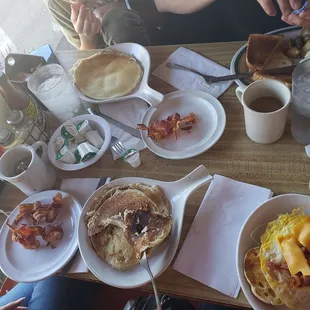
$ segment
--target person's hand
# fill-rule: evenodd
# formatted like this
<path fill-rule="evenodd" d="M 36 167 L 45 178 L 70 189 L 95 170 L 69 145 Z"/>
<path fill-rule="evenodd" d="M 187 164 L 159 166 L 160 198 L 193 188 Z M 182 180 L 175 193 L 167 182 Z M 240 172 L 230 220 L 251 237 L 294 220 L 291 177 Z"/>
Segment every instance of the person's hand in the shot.
<path fill-rule="evenodd" d="M 0 310 L 27 310 L 28 308 L 29 307 L 20 306 L 22 302 L 23 302 L 25 298 L 21 298 L 4 306 L 0 307 Z"/>
<path fill-rule="evenodd" d="M 299 15 L 294 15 L 292 14 L 288 16 L 284 16 L 283 15 L 282 20 L 291 25 L 294 25 L 309 29 L 310 29 L 310 10 L 306 10 L 305 12 Z"/>
<path fill-rule="evenodd" d="M 71 7 L 71 20 L 74 27 L 76 31 L 80 36 L 89 37 L 95 37 L 100 31 L 101 27 L 101 23 L 99 19 L 84 5 L 83 4 L 81 5 L 77 3 L 73 3 Z"/>
<path fill-rule="evenodd" d="M 102 23 L 103 18 L 106 13 L 110 10 L 114 8 L 121 7 L 126 8 L 125 2 L 123 1 L 116 1 L 109 3 L 95 9 L 93 13 L 101 22 Z"/>
<path fill-rule="evenodd" d="M 301 0 L 277 0 L 278 3 L 283 16 L 289 16 L 293 10 L 299 9 L 302 5 Z M 274 4 L 273 5 L 273 0 L 257 0 L 264 10 L 269 16 L 274 16 L 277 14 L 277 10 Z"/>

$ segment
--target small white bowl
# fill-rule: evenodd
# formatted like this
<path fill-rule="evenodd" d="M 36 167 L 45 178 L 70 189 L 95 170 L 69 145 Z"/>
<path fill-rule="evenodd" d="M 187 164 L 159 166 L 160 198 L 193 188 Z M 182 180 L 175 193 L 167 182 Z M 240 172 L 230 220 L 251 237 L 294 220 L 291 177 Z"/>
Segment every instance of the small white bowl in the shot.
<path fill-rule="evenodd" d="M 273 198 L 260 205 L 248 218 L 245 222 L 241 230 L 237 246 L 237 271 L 241 287 L 248 301 L 254 310 L 289 310 L 286 306 L 282 305 L 277 307 L 263 303 L 252 294 L 251 289 L 244 275 L 244 257 L 247 251 L 252 248 L 259 245 L 254 240 L 260 241 L 260 238 L 265 231 L 267 224 L 277 218 L 279 214 L 287 213 L 291 213 L 293 209 L 303 207 L 305 213 L 309 215 L 310 213 L 310 196 L 298 194 L 285 194 Z M 250 237 L 253 232 L 253 238 Z"/>
<path fill-rule="evenodd" d="M 79 115 L 64 123 L 56 130 L 52 136 L 48 145 L 48 155 L 49 159 L 54 166 L 62 170 L 69 171 L 73 171 L 82 169 L 87 167 L 93 164 L 99 160 L 104 154 L 108 148 L 110 144 L 111 138 L 111 128 L 109 124 L 102 118 L 98 116 L 87 114 L 83 115 Z M 104 140 L 104 143 L 97 154 L 94 157 L 87 161 L 75 164 L 67 164 L 60 161 L 56 159 L 56 154 L 55 147 L 54 143 L 57 138 L 61 136 L 61 129 L 64 125 L 71 124 L 76 125 L 84 120 L 88 120 L 90 125 L 93 130 L 98 130 L 99 133 Z"/>

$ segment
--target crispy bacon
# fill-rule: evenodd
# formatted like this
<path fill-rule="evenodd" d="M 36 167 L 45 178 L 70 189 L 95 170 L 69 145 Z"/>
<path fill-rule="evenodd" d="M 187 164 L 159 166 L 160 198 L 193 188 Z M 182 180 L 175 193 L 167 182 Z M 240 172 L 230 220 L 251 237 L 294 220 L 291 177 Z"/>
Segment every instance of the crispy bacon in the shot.
<path fill-rule="evenodd" d="M 175 138 L 177 139 L 177 132 L 179 129 L 184 130 L 189 130 L 193 127 L 190 125 L 198 123 L 199 118 L 193 113 L 191 113 L 182 119 L 178 113 L 175 113 L 167 118 L 166 120 L 158 120 L 152 121 L 149 127 L 148 127 L 143 124 L 138 124 L 137 129 L 144 131 L 148 130 L 148 137 L 149 137 L 156 142 L 160 141 L 168 136 L 173 133 L 175 134 Z"/>
<path fill-rule="evenodd" d="M 55 248 L 56 246 L 55 244 L 57 241 L 62 239 L 64 233 L 62 227 L 62 223 L 58 225 L 57 224 L 53 225 L 47 225 L 44 229 L 44 233 L 42 237 L 47 243 L 46 247 L 47 246 L 51 245 L 52 248 Z"/>
<path fill-rule="evenodd" d="M 43 205 L 39 202 L 36 202 L 32 204 L 28 204 L 20 205 L 19 208 L 19 213 L 13 222 L 17 225 L 24 217 L 26 217 L 33 221 L 33 225 L 38 225 L 44 218 L 47 223 L 52 223 L 56 218 L 58 214 L 59 210 L 63 205 L 63 199 L 61 193 L 57 193 L 53 198 L 53 202 L 49 205 Z"/>
<path fill-rule="evenodd" d="M 43 232 L 43 231 L 42 227 L 38 226 L 34 226 L 30 227 L 24 224 L 20 227 L 15 229 L 10 225 L 8 221 L 7 220 L 6 224 L 10 229 L 13 233 L 12 236 L 12 240 L 15 242 L 19 242 L 26 249 L 36 249 L 40 247 L 40 242 L 35 238 L 38 236 L 42 236 Z"/>
<path fill-rule="evenodd" d="M 271 262 L 267 262 L 267 267 L 271 269 L 274 269 L 285 270 L 289 271 L 288 265 L 286 263 L 274 264 L 276 263 L 269 261 Z"/>

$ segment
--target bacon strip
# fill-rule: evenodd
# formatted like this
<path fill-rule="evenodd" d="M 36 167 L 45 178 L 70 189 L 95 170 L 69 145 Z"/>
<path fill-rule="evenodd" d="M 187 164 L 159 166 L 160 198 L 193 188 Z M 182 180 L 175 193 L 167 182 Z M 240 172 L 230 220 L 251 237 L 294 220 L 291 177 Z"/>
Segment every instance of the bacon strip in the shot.
<path fill-rule="evenodd" d="M 177 131 L 181 129 L 182 130 L 189 130 L 193 127 L 190 125 L 198 123 L 199 118 L 193 113 L 191 113 L 187 116 L 182 119 L 178 113 L 175 113 L 167 118 L 166 120 L 158 120 L 152 121 L 149 127 L 148 127 L 143 124 L 138 124 L 137 129 L 144 131 L 148 131 L 148 137 L 149 137 L 156 142 L 162 140 L 168 136 L 174 133 L 177 140 Z"/>

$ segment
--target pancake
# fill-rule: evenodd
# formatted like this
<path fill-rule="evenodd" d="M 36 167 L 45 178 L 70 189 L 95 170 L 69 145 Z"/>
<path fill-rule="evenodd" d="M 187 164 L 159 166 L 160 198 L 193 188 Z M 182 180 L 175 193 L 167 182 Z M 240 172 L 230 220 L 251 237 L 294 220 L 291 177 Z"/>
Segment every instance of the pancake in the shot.
<path fill-rule="evenodd" d="M 149 255 L 153 249 L 158 247 L 169 235 L 172 227 L 172 221 L 170 213 L 170 203 L 165 197 L 161 189 L 157 186 L 149 186 L 139 183 L 113 187 L 106 187 L 102 189 L 100 197 L 96 199 L 84 218 L 93 247 L 97 254 L 108 263 L 115 268 L 119 270 L 125 270 L 136 265 L 145 250 Z"/>
<path fill-rule="evenodd" d="M 92 245 L 96 252 L 98 256 L 102 258 L 109 264 L 113 267 L 118 270 L 126 270 L 139 263 L 135 253 L 134 249 L 131 245 L 127 240 L 125 236 L 124 232 L 119 226 L 109 225 L 105 230 L 91 237 Z"/>
<path fill-rule="evenodd" d="M 168 236 L 171 230 L 172 222 L 171 216 L 163 216 L 160 214 L 154 214 L 149 210 L 140 210 L 136 211 L 131 211 L 125 212 L 125 219 L 127 238 L 132 245 L 134 249 L 137 259 L 141 259 L 143 252 L 156 247 L 162 243 Z"/>
<path fill-rule="evenodd" d="M 104 51 L 100 53 L 84 59 L 82 59 L 76 62 L 71 70 L 74 82 L 81 92 L 86 96 L 90 98 L 100 100 L 121 97 L 129 94 L 137 87 L 143 75 L 143 71 L 140 65 L 134 57 L 123 53 L 112 51 Z"/>
<path fill-rule="evenodd" d="M 244 274 L 246 279 L 250 285 L 253 294 L 260 300 L 265 303 L 275 305 L 281 305 L 282 301 L 277 297 L 275 293 L 271 288 L 266 279 L 261 269 L 261 264 L 259 256 L 259 252 L 260 248 L 256 247 L 249 250 L 246 254 L 244 260 Z"/>

